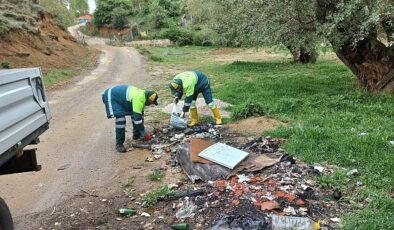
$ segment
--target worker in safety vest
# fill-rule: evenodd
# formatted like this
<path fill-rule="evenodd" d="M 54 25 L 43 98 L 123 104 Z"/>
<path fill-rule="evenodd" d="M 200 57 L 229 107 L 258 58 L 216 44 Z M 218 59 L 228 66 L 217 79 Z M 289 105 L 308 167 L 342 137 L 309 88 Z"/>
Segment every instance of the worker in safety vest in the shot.
<path fill-rule="evenodd" d="M 157 105 L 158 94 L 153 91 L 147 90 L 143 90 L 133 86 L 123 85 L 119 85 L 105 90 L 102 96 L 102 99 L 105 106 L 106 113 L 108 118 L 115 118 L 116 132 L 116 150 L 119 152 L 126 152 L 126 148 L 124 147 L 126 122 L 125 116 L 131 116 L 133 128 L 133 139 L 136 140 L 142 138 L 147 141 L 151 139 L 151 134 L 145 131 L 143 117 L 145 105 Z"/>
<path fill-rule="evenodd" d="M 206 75 L 201 72 L 197 71 L 187 71 L 176 75 L 169 85 L 171 92 L 175 97 L 174 103 L 178 103 L 184 93 L 186 97 L 184 101 L 183 111 L 181 115 L 183 118 L 186 112 L 188 112 L 190 107 L 191 121 L 187 126 L 192 127 L 198 124 L 198 115 L 196 105 L 196 100 L 199 93 L 202 93 L 206 103 L 212 111 L 216 121 L 216 125 L 222 125 L 222 118 L 219 109 L 217 108 L 212 96 L 212 91 L 210 85 L 209 80 Z"/>

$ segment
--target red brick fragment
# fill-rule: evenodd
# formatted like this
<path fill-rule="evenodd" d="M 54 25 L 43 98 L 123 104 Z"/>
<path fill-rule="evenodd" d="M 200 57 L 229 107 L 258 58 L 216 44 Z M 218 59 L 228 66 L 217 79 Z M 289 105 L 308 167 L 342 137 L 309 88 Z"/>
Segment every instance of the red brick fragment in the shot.
<path fill-rule="evenodd" d="M 273 200 L 274 201 L 268 201 L 261 203 L 261 210 L 263 211 L 267 210 L 270 211 L 275 209 L 279 209 L 280 208 L 280 204 L 277 201 Z"/>
<path fill-rule="evenodd" d="M 298 206 L 302 206 L 306 204 L 305 203 L 302 199 L 297 199 L 296 203 Z"/>
<path fill-rule="evenodd" d="M 241 196 L 243 194 L 242 190 L 238 189 L 236 190 L 235 191 L 235 195 L 237 196 Z"/>
<path fill-rule="evenodd" d="M 269 180 L 265 182 L 266 184 L 271 185 L 276 185 L 276 181 L 273 180 Z"/>
<path fill-rule="evenodd" d="M 238 206 L 240 203 L 241 202 L 237 199 L 233 199 L 231 203 L 235 206 Z"/>
<path fill-rule="evenodd" d="M 281 192 L 283 191 L 280 191 L 276 192 L 274 196 L 277 198 L 285 198 L 289 200 L 291 202 L 293 202 L 295 199 L 296 198 L 295 195 L 289 193 Z"/>
<path fill-rule="evenodd" d="M 223 180 L 219 180 L 215 181 L 215 186 L 219 191 L 223 191 L 225 190 L 226 182 Z"/>
<path fill-rule="evenodd" d="M 273 186 L 268 186 L 267 191 L 271 192 L 275 191 L 275 187 Z"/>

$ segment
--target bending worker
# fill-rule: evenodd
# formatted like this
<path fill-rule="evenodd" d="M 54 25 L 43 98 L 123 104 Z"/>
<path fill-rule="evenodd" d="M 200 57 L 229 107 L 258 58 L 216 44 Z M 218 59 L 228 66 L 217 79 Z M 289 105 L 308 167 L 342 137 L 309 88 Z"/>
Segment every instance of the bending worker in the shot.
<path fill-rule="evenodd" d="M 181 116 L 184 117 L 186 112 L 188 112 L 190 107 L 191 121 L 188 125 L 190 127 L 195 126 L 198 122 L 198 115 L 196 105 L 196 100 L 199 93 L 202 93 L 206 103 L 213 113 L 214 117 L 216 121 L 216 125 L 222 125 L 222 118 L 219 110 L 216 106 L 212 96 L 212 91 L 210 85 L 209 80 L 206 75 L 201 72 L 197 71 L 187 71 L 176 75 L 169 85 L 171 92 L 175 97 L 174 103 L 178 103 L 184 93 L 186 97 L 184 101 L 183 111 Z"/>
<path fill-rule="evenodd" d="M 153 91 L 147 90 L 143 90 L 133 86 L 123 85 L 119 85 L 105 90 L 102 96 L 103 103 L 105 104 L 105 108 L 108 119 L 115 117 L 116 133 L 116 150 L 119 152 L 126 152 L 126 148 L 124 147 L 126 122 L 125 116 L 131 116 L 133 128 L 133 139 L 136 140 L 141 138 L 147 141 L 151 139 L 151 134 L 145 131 L 143 118 L 144 108 L 147 105 L 157 105 L 158 94 Z"/>

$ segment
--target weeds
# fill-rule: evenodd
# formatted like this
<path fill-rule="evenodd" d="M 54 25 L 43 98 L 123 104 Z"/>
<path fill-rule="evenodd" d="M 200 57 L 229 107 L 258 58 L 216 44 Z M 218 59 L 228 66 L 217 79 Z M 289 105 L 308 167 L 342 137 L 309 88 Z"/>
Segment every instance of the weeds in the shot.
<path fill-rule="evenodd" d="M 12 67 L 11 63 L 8 61 L 1 61 L 0 64 L 1 67 L 5 69 L 11 69 Z"/>
<path fill-rule="evenodd" d="M 157 62 L 163 62 L 163 59 L 162 58 L 158 56 L 153 55 L 148 58 L 151 60 Z"/>
<path fill-rule="evenodd" d="M 232 117 L 233 118 L 237 120 L 255 116 L 262 116 L 266 115 L 265 109 L 264 109 L 262 104 L 261 104 L 255 100 L 248 99 L 245 103 L 244 103 L 237 106 L 233 108 L 233 112 Z"/>
<path fill-rule="evenodd" d="M 148 175 L 149 180 L 152 181 L 159 181 L 161 180 L 163 176 L 163 172 L 159 169 L 158 170 L 154 170 L 151 174 Z"/>
<path fill-rule="evenodd" d="M 6 21 L 4 21 L 0 19 L 0 37 L 1 37 L 5 35 L 9 32 L 10 28 L 10 26 L 8 22 Z"/>
<path fill-rule="evenodd" d="M 47 87 L 50 87 L 55 85 L 59 83 L 59 82 L 63 82 L 73 77 L 74 77 L 77 72 L 76 70 L 70 69 L 53 69 L 44 73 L 44 82 Z"/>
<path fill-rule="evenodd" d="M 121 185 L 122 188 L 124 193 L 129 197 L 133 197 L 134 196 L 133 187 L 134 179 L 135 178 L 132 177 L 128 178 L 126 182 Z"/>
<path fill-rule="evenodd" d="M 107 223 L 108 223 L 108 222 L 107 218 L 99 218 L 95 220 L 95 224 L 98 225 L 103 225 Z"/>
<path fill-rule="evenodd" d="M 142 200 L 143 203 L 141 204 L 145 207 L 150 207 L 156 204 L 158 199 L 163 197 L 167 195 L 172 195 L 176 193 L 167 186 L 163 186 L 161 187 L 160 187 L 154 191 L 151 192 L 145 195 Z"/>

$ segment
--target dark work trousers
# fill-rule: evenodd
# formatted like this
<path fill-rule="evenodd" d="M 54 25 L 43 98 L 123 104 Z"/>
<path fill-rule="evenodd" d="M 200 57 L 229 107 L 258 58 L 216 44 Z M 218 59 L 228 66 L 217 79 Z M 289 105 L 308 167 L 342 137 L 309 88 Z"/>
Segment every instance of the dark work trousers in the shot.
<path fill-rule="evenodd" d="M 116 117 L 115 121 L 116 133 L 116 144 L 119 145 L 123 144 L 125 141 L 125 137 L 126 121 L 126 117 Z M 140 138 L 141 134 L 139 133 L 137 128 L 135 126 L 134 121 L 132 118 L 133 134 L 133 139 L 137 139 Z"/>

